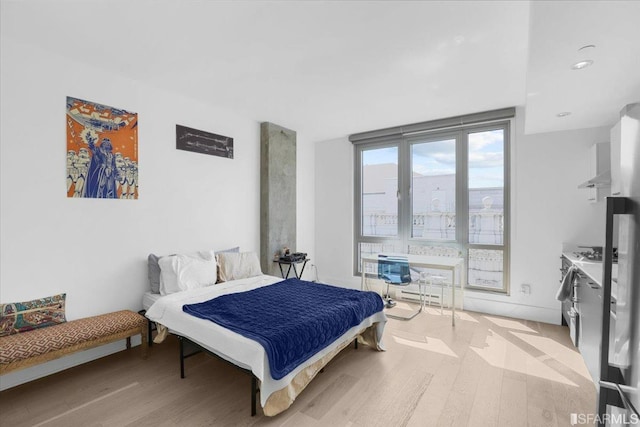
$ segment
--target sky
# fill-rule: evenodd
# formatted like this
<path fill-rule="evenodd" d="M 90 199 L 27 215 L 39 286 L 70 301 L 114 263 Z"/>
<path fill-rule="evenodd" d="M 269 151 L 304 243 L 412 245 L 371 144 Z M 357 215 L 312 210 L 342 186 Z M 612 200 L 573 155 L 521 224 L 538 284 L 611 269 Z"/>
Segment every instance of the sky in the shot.
<path fill-rule="evenodd" d="M 497 130 L 469 133 L 469 188 L 500 187 L 504 185 L 504 168 L 503 129 Z M 413 172 L 428 176 L 455 174 L 455 139 L 443 139 L 435 141 L 423 142 L 417 141 L 411 144 L 412 150 L 412 164 Z M 363 164 L 367 165 L 391 163 L 398 164 L 398 151 L 396 147 L 389 147 L 363 151 Z"/>

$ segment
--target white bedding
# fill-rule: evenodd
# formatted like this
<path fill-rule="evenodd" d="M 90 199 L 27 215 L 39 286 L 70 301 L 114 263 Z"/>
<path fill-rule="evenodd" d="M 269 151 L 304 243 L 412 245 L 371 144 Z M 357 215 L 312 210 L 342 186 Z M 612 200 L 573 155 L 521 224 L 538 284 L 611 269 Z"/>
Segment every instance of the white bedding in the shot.
<path fill-rule="evenodd" d="M 264 407 L 269 396 L 273 393 L 287 386 L 298 373 L 338 347 L 339 343 L 355 339 L 361 330 L 378 322 L 377 333 L 379 342 L 381 342 L 386 317 L 383 311 L 378 312 L 364 320 L 361 324 L 350 329 L 343 336 L 308 360 L 283 378 L 277 381 L 272 378 L 269 369 L 268 358 L 264 349 L 259 343 L 225 328 L 213 322 L 187 314 L 182 311 L 182 305 L 206 301 L 221 295 L 245 291 L 280 282 L 281 278 L 265 275 L 244 279 L 236 280 L 202 288 L 190 290 L 159 297 L 155 303 L 147 310 L 146 315 L 149 319 L 167 327 L 171 332 L 189 339 L 210 351 L 242 368 L 250 370 L 261 381 L 260 394 L 261 405 Z"/>

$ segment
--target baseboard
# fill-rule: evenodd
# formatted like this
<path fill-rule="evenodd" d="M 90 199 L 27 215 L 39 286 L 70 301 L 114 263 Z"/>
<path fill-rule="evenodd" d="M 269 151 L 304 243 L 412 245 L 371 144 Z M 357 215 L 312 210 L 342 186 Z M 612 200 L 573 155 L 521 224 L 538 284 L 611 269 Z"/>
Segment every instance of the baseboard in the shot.
<path fill-rule="evenodd" d="M 511 301 L 500 301 L 484 299 L 471 296 L 465 293 L 464 302 L 464 309 L 471 311 L 519 319 L 535 321 L 552 324 L 561 325 L 561 310 L 515 303 Z"/>
<path fill-rule="evenodd" d="M 561 325 L 561 312 L 560 307 L 556 308 L 552 308 L 521 304 L 506 296 L 504 301 L 499 300 L 498 297 L 487 296 L 482 293 L 465 290 L 464 295 L 464 309 L 466 310 L 519 319 L 537 321 L 552 324 Z M 343 278 L 332 277 L 322 278 L 321 282 L 354 289 L 360 289 L 361 279 L 358 275 L 346 280 Z M 382 281 L 370 280 L 368 283 L 368 289 L 379 293 L 383 291 L 384 287 Z M 459 307 L 458 300 L 456 293 L 456 306 Z"/>
<path fill-rule="evenodd" d="M 0 391 L 6 390 L 11 388 L 70 368 L 76 366 L 122 351 L 127 348 L 125 339 L 98 347 L 86 350 L 28 368 L 13 372 L 8 373 L 0 376 Z M 140 335 L 131 337 L 131 343 L 132 347 L 140 345 L 141 341 Z"/>

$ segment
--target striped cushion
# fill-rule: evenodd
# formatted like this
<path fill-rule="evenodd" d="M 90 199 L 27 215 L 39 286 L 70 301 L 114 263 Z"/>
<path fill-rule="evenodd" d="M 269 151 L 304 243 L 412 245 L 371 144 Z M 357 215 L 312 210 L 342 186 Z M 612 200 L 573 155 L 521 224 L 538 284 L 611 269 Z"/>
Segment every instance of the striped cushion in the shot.
<path fill-rule="evenodd" d="M 133 329 L 146 327 L 144 317 L 129 310 L 125 310 L 97 316 L 80 319 L 53 326 L 37 329 L 22 333 L 5 336 L 0 338 L 0 364 L 5 364 L 45 354 L 53 351 L 60 350 L 73 345 L 79 344 Z"/>

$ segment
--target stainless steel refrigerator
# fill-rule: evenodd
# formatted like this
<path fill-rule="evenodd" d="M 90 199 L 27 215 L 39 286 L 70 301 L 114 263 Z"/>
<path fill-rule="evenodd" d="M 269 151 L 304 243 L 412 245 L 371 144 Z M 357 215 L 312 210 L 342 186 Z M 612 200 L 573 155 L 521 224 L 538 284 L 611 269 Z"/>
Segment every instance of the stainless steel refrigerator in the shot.
<path fill-rule="evenodd" d="M 598 425 L 602 426 L 633 425 L 640 424 L 640 417 L 637 412 L 640 407 L 640 103 L 627 105 L 621 112 L 620 128 L 620 194 L 607 198 L 606 240 L 604 257 L 602 342 L 600 362 L 600 376 L 598 398 Z M 612 282 L 613 248 L 618 247 L 618 269 L 617 280 Z"/>

